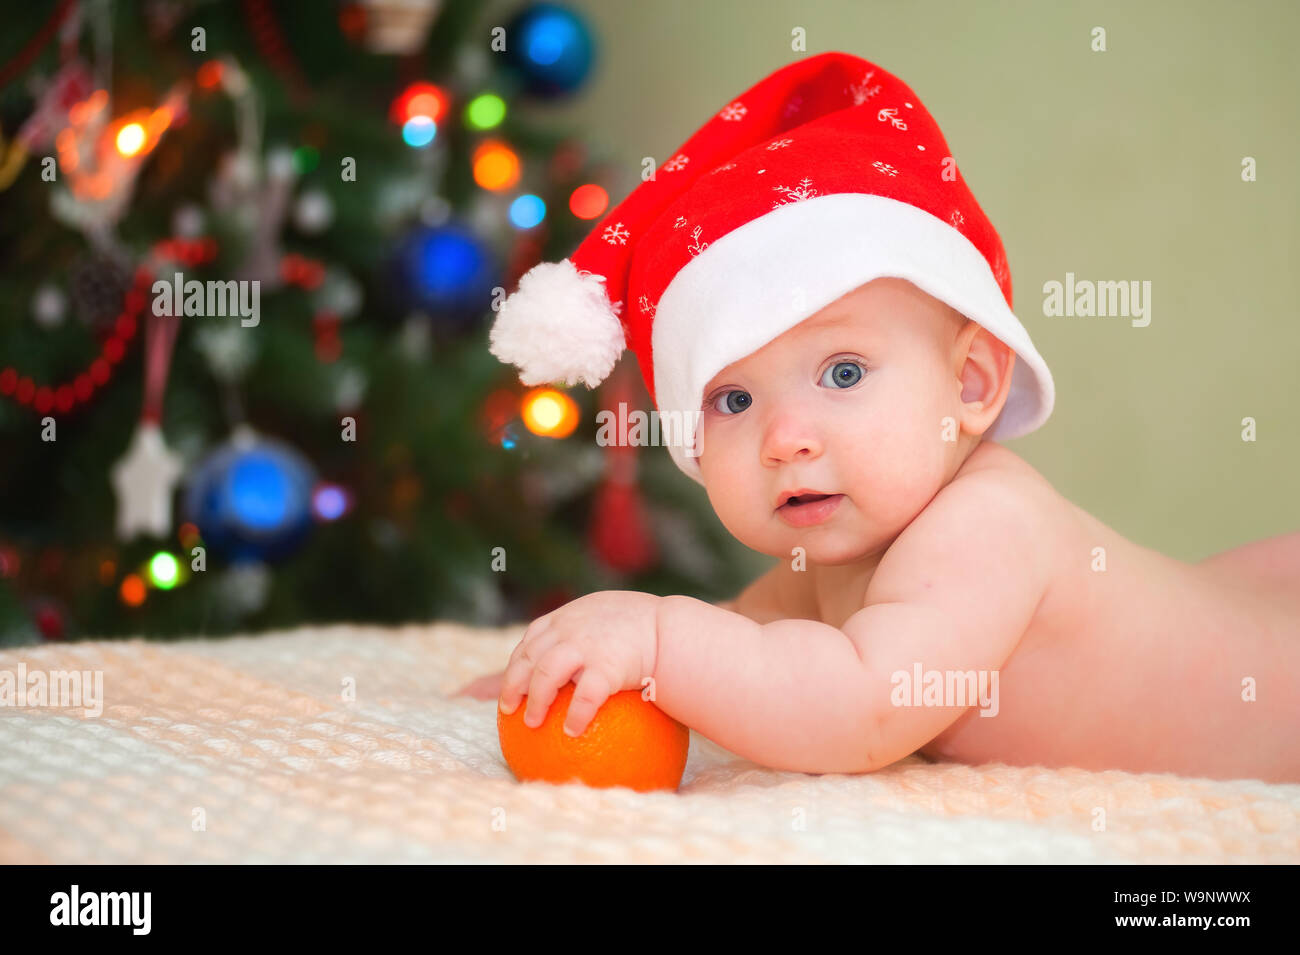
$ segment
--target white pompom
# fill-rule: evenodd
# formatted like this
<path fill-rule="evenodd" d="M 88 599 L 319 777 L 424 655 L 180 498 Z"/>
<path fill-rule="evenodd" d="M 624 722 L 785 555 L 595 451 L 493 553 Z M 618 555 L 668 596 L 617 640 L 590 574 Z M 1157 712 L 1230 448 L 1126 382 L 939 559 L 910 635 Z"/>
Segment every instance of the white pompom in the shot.
<path fill-rule="evenodd" d="M 580 381 L 592 389 L 607 377 L 626 347 L 622 323 L 607 297 L 604 276 L 578 272 L 571 259 L 556 263 L 543 262 L 533 267 L 521 279 L 517 291 L 503 302 L 490 333 L 490 352 L 500 360 L 517 366 L 522 384 L 531 385 L 560 382 L 570 386 Z"/>

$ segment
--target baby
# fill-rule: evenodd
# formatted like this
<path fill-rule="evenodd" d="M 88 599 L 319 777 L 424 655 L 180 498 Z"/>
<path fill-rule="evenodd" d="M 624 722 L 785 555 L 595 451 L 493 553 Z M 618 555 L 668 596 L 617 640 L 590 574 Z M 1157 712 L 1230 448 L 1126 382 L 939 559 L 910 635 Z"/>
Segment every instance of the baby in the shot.
<path fill-rule="evenodd" d="M 702 483 L 718 516 L 737 540 L 780 561 L 736 598 L 717 607 L 689 597 L 610 591 L 584 596 L 532 622 L 504 671 L 460 691 L 499 698 L 504 713 L 525 702 L 525 721 L 536 726 L 565 682 L 577 683 L 564 727 L 578 735 L 610 693 L 641 688 L 663 711 L 741 756 L 773 768 L 813 773 L 874 771 L 915 752 L 937 759 L 1300 782 L 1300 532 L 1270 538 L 1189 565 L 1131 543 L 1060 496 L 1036 470 L 994 439 L 1031 431 L 1051 413 L 1051 376 L 1010 309 L 1010 287 L 1000 242 L 960 180 L 941 201 L 954 214 L 939 220 L 926 164 L 945 144 L 909 89 L 867 62 L 839 53 L 810 58 L 775 74 L 731 104 L 777 116 L 764 100 L 792 103 L 791 88 L 820 103 L 831 129 L 784 126 L 717 151 L 717 122 L 705 126 L 677 156 L 712 152 L 747 174 L 786 173 L 765 141 L 812 139 L 801 168 L 829 180 L 842 142 L 856 170 L 871 170 L 870 157 L 915 174 L 924 189 L 829 182 L 830 191 L 720 226 L 717 183 L 694 180 L 669 192 L 641 187 L 615 212 L 644 250 L 620 269 L 594 241 L 565 265 L 613 293 L 639 290 L 648 330 L 611 309 L 638 354 L 659 409 L 699 408 L 689 448 L 669 448 L 680 467 Z M 494 354 L 521 365 L 526 380 L 600 379 L 571 364 L 564 368 L 527 356 L 512 328 L 555 341 L 562 331 L 538 328 L 538 311 L 520 308 L 553 273 L 541 266 L 519 284 L 525 298 L 493 328 Z M 857 98 L 876 85 L 891 95 L 832 111 L 819 93 L 863 72 Z M 695 225 L 706 248 L 671 257 L 672 230 Z M 877 144 L 905 111 L 914 136 Z M 566 316 L 586 307 L 581 294 L 568 290 Z"/>

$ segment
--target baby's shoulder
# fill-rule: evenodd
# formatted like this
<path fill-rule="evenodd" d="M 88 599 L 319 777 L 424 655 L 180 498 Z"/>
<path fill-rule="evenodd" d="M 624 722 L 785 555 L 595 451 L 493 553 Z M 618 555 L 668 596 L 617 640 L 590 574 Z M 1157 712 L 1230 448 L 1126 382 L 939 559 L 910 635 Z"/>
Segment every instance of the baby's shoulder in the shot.
<path fill-rule="evenodd" d="M 967 458 L 954 476 L 953 481 L 975 474 L 995 475 L 1006 479 L 1015 478 L 1036 480 L 1046 483 L 1046 479 L 1024 459 L 1006 447 L 995 442 L 986 440 L 981 443 Z"/>
<path fill-rule="evenodd" d="M 1004 523 L 1019 526 L 1023 536 L 1033 537 L 1037 558 L 1049 571 L 1049 576 L 1062 567 L 1061 554 L 1076 546 L 1083 527 L 1083 517 L 1078 508 L 1056 490 L 1044 476 L 1020 456 L 998 444 L 986 441 L 970 456 L 952 479 L 931 503 L 931 507 L 945 515 L 930 526 L 937 533 L 958 539 L 971 537 L 960 533 L 963 525 L 968 523 L 985 531 L 994 514 L 999 515 Z"/>
<path fill-rule="evenodd" d="M 966 507 L 980 507 L 982 498 L 990 492 L 1000 491 L 1011 499 L 1023 513 L 1040 523 L 1043 531 L 1058 530 L 1071 521 L 1072 505 L 1060 495 L 1047 479 L 1030 464 L 1014 452 L 994 442 L 985 441 L 971 454 L 936 498 L 946 497 L 957 512 Z M 1061 521 L 1060 525 L 1051 523 L 1054 519 Z"/>
<path fill-rule="evenodd" d="M 1001 447 L 983 443 L 900 534 L 882 558 L 869 583 L 863 604 L 893 603 L 926 605 L 967 621 L 970 626 L 985 626 L 990 634 L 1003 633 L 1000 628 L 1031 619 L 1058 574 L 1062 524 L 1052 514 L 1051 487 L 1032 467 Z"/>
<path fill-rule="evenodd" d="M 987 441 L 979 446 L 893 544 L 880 568 L 888 561 L 893 570 L 909 577 L 919 569 L 944 561 L 958 564 L 982 560 L 995 551 L 1008 558 L 1015 553 L 1047 573 L 1060 562 L 1055 558 L 1064 538 L 1073 537 L 1069 504 L 1040 473 L 1016 454 L 996 444 Z"/>

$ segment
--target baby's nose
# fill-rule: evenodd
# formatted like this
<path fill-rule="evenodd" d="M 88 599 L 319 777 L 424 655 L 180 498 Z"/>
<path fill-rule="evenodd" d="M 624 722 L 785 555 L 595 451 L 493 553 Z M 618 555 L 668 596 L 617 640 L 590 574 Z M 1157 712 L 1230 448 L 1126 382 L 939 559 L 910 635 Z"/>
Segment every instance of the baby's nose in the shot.
<path fill-rule="evenodd" d="M 784 415 L 776 418 L 769 425 L 766 431 L 762 451 L 764 463 L 781 463 L 798 459 L 809 460 L 814 459 L 822 453 L 822 442 L 814 423 L 806 418 Z"/>

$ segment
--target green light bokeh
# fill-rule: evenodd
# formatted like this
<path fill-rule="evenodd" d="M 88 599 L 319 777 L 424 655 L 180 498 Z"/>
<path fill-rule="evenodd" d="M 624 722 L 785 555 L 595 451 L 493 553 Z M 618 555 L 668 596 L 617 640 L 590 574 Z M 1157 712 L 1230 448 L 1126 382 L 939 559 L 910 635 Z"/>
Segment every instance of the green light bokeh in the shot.
<path fill-rule="evenodd" d="M 466 121 L 470 126 L 482 130 L 494 128 L 502 122 L 506 113 L 506 106 L 502 98 L 492 93 L 484 93 L 474 98 L 467 106 L 465 112 Z"/>
<path fill-rule="evenodd" d="M 174 556 L 164 551 L 156 553 L 151 559 L 149 565 L 149 575 L 152 583 L 157 587 L 164 590 L 168 590 L 175 586 L 178 580 L 179 571 L 178 564 Z"/>

